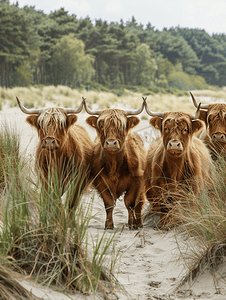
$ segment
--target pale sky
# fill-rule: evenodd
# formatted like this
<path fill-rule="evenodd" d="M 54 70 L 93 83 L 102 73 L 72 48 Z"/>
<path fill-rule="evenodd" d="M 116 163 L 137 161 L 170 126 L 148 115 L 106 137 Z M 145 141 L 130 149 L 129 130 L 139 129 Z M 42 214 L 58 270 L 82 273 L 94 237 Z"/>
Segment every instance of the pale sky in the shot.
<path fill-rule="evenodd" d="M 124 23 L 131 20 L 132 16 L 134 16 L 138 24 L 143 24 L 145 28 L 149 21 L 156 29 L 161 30 L 165 27 L 167 28 L 179 26 L 182 27 L 204 29 L 208 34 L 219 33 L 226 33 L 226 0 L 113 0 L 32 0 L 18 0 L 20 8 L 26 5 L 31 6 L 35 6 L 35 10 L 41 10 L 48 14 L 52 11 L 58 10 L 62 7 L 70 14 L 75 14 L 79 18 L 86 18 L 88 15 L 93 22 L 97 19 L 102 19 L 102 21 L 113 22 L 120 22 L 120 19 L 123 19 Z M 11 0 L 10 3 L 15 3 L 17 0 Z"/>

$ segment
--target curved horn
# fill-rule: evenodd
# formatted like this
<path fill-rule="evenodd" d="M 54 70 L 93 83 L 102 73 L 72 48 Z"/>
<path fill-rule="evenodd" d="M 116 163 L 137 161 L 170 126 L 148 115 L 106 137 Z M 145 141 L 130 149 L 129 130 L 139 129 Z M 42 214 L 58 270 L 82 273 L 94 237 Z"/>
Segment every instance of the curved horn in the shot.
<path fill-rule="evenodd" d="M 197 108 L 198 108 L 198 105 L 192 93 L 190 92 L 189 92 L 192 98 L 194 106 Z M 206 104 L 202 104 L 200 107 L 200 109 L 208 109 L 208 106 L 210 105 Z"/>
<path fill-rule="evenodd" d="M 40 109 L 28 109 L 24 107 L 17 96 L 16 95 L 17 102 L 22 112 L 24 112 L 26 114 L 39 114 L 44 110 Z"/>
<path fill-rule="evenodd" d="M 144 102 L 145 102 L 144 98 L 146 99 L 147 97 L 143 97 L 143 102 L 140 108 L 134 111 L 125 111 L 127 115 L 137 115 L 141 113 L 143 111 L 144 107 Z M 93 115 L 100 115 L 101 111 L 91 111 L 87 106 L 86 102 L 86 98 L 83 99 L 85 109 L 88 114 Z"/>
<path fill-rule="evenodd" d="M 69 108 L 65 108 L 66 113 L 69 114 L 77 114 L 81 112 L 82 111 L 85 99 L 86 98 L 82 97 L 83 100 L 80 105 L 77 109 Z"/>
<path fill-rule="evenodd" d="M 149 110 L 151 109 L 149 109 L 146 101 L 147 97 L 145 97 L 145 100 L 143 97 L 145 107 L 147 114 L 151 115 L 149 116 L 154 116 L 163 117 L 163 112 L 153 112 Z"/>
<path fill-rule="evenodd" d="M 86 102 L 86 98 L 83 98 L 83 101 L 86 112 L 91 115 L 100 115 L 101 111 L 92 111 L 87 107 Z"/>
<path fill-rule="evenodd" d="M 191 119 L 194 120 L 199 119 L 200 113 L 200 111 L 201 103 L 199 103 L 196 111 L 196 114 L 194 115 L 191 114 Z"/>
<path fill-rule="evenodd" d="M 140 114 L 143 110 L 145 105 L 145 100 L 146 102 L 147 97 L 142 97 L 143 101 L 143 102 L 140 108 L 136 110 L 132 111 L 124 111 L 128 114 L 126 115 L 136 115 Z"/>

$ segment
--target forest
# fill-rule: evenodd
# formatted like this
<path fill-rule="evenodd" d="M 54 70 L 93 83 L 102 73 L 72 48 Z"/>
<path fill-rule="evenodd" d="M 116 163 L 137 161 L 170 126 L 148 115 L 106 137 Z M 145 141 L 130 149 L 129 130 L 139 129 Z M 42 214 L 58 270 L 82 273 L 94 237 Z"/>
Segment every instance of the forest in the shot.
<path fill-rule="evenodd" d="M 118 90 L 126 88 L 132 90 L 143 89 L 153 93 L 162 92 L 172 93 L 176 90 L 202 89 L 210 85 L 218 87 L 224 86 L 226 81 L 226 34 L 215 34 L 211 36 L 202 29 L 180 28 L 180 27 L 158 30 L 151 23 L 145 24 L 138 24 L 133 16 L 130 21 L 117 23 L 98 20 L 93 24 L 89 17 L 78 19 L 75 14 L 70 14 L 62 8 L 47 15 L 42 11 L 38 11 L 33 7 L 27 7 L 19 8 L 18 4 L 10 5 L 8 0 L 0 0 L 0 83 L 2 87 L 10 88 L 15 86 L 48 85 L 64 85 L 73 88 L 80 88 L 106 90 L 112 89 Z"/>

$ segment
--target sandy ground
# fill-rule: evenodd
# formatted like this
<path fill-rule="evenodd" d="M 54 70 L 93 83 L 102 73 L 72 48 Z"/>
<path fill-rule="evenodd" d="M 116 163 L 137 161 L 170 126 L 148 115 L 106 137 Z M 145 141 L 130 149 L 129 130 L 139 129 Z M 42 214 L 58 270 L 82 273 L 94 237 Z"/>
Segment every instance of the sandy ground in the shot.
<path fill-rule="evenodd" d="M 181 255 L 181 250 L 185 249 L 186 237 L 172 231 L 166 232 L 152 228 L 149 223 L 145 224 L 143 230 L 130 231 L 126 225 L 127 221 L 127 211 L 124 205 L 123 198 L 118 200 L 114 212 L 114 219 L 115 227 L 119 229 L 115 237 L 115 249 L 120 251 L 121 257 L 116 266 L 116 277 L 125 291 L 117 294 L 119 300 L 165 300 L 183 299 L 187 300 L 196 299 L 226 300 L 226 268 L 218 271 L 219 275 L 213 276 L 207 271 L 200 272 L 200 276 L 193 282 L 182 287 L 180 291 L 176 291 L 180 281 L 187 272 L 186 262 Z M 25 123 L 26 116 L 17 107 L 13 108 L 5 108 L 0 114 L 0 119 L 5 120 L 18 129 L 20 133 L 23 147 L 20 151 L 27 151 L 28 155 L 34 156 L 37 140 L 37 132 Z M 95 193 L 93 211 L 93 218 L 90 223 L 89 229 L 90 241 L 94 240 L 97 235 L 102 235 L 104 231 L 105 215 L 105 211 L 102 199 L 95 192 L 90 191 L 90 194 L 85 194 L 83 198 L 84 203 L 88 203 L 92 198 Z M 77 293 L 70 295 L 65 295 L 61 293 L 26 280 L 22 282 L 24 286 L 42 299 L 57 300 L 72 299 L 89 300 L 93 299 L 92 295 L 87 296 Z M 136 129 L 144 138 L 146 148 L 156 134 L 150 128 L 147 120 L 142 120 Z M 80 113 L 78 120 L 78 124 L 85 126 L 90 135 L 95 139 L 95 131 L 86 125 L 85 120 L 88 115 L 85 113 Z M 111 236 L 114 231 L 107 230 L 106 235 Z M 111 256 L 110 251 L 107 256 Z M 117 298 L 112 296 L 113 300 Z M 99 299 L 97 295 L 95 299 Z"/>

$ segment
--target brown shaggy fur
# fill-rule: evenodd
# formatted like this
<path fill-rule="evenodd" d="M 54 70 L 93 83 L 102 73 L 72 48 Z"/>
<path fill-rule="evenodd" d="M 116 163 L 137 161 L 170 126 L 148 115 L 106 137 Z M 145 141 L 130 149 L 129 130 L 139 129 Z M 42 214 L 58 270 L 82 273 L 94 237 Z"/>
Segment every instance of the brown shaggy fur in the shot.
<path fill-rule="evenodd" d="M 213 160 L 216 160 L 218 155 L 220 155 L 226 157 L 226 104 L 224 103 L 217 103 L 215 104 L 209 104 L 207 110 L 201 110 L 200 113 L 200 119 L 205 122 L 206 128 L 206 130 L 204 130 L 200 133 L 199 137 L 206 145 L 210 151 Z"/>
<path fill-rule="evenodd" d="M 26 120 L 29 124 L 37 129 L 39 137 L 39 141 L 36 152 L 36 165 L 42 180 L 45 184 L 46 190 L 48 190 L 48 184 L 47 184 L 49 173 L 57 170 L 57 174 L 60 186 L 62 186 L 62 193 L 63 193 L 66 185 L 70 179 L 71 174 L 75 175 L 77 170 L 78 176 L 75 178 L 76 182 L 76 187 L 73 200 L 70 204 L 71 208 L 75 204 L 76 200 L 79 195 L 79 190 L 83 190 L 88 182 L 90 181 L 89 168 L 92 162 L 92 149 L 94 145 L 85 129 L 81 126 L 74 124 L 77 120 L 77 115 L 68 115 L 63 108 L 51 108 L 45 110 L 39 115 L 29 115 Z"/>
<path fill-rule="evenodd" d="M 204 184 L 208 177 L 210 170 L 211 158 L 208 151 L 203 142 L 193 135 L 194 133 L 199 131 L 204 125 L 202 121 L 198 120 L 192 121 L 189 114 L 177 112 L 171 112 L 167 113 L 164 113 L 163 118 L 157 117 L 152 117 L 150 120 L 150 124 L 161 131 L 161 138 L 158 138 L 150 147 L 148 152 L 145 172 L 146 188 L 146 193 L 148 200 L 153 204 L 153 210 L 160 212 L 160 221 L 164 216 L 161 212 L 165 212 L 163 200 L 167 199 L 166 201 L 172 202 L 172 195 L 177 192 L 179 187 L 187 187 L 192 189 L 196 195 L 204 185 Z M 169 149 L 172 143 L 178 144 L 178 149 Z"/>
<path fill-rule="evenodd" d="M 105 228 L 114 229 L 113 218 L 113 211 L 116 200 L 125 192 L 124 200 L 128 213 L 128 223 L 130 228 L 142 226 L 141 213 L 144 200 L 143 188 L 143 177 L 146 152 L 142 140 L 139 135 L 130 130 L 139 123 L 139 118 L 134 116 L 128 117 L 123 110 L 115 109 L 107 109 L 102 111 L 99 117 L 91 116 L 87 118 L 86 122 L 91 126 L 96 129 L 98 137 L 94 150 L 93 168 L 94 184 L 103 199 L 105 205 L 107 218 L 106 217 Z M 108 143 L 115 143 L 115 147 L 108 147 Z"/>

